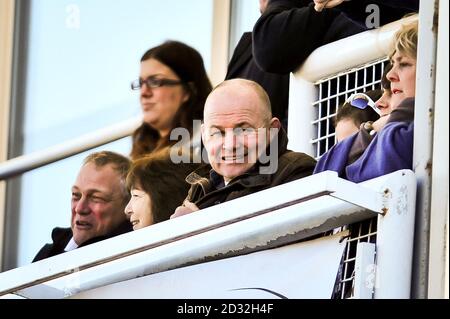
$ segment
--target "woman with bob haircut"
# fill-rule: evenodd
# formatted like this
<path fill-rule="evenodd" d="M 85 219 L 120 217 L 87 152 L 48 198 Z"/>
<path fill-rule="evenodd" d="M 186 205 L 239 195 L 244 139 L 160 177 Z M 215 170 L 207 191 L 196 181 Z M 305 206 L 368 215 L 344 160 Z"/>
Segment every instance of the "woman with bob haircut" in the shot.
<path fill-rule="evenodd" d="M 124 212 L 135 230 L 161 222 L 169 219 L 170 215 L 173 214 L 177 206 L 181 205 L 183 201 L 186 197 L 190 186 L 185 180 L 186 176 L 198 167 L 198 164 L 180 163 L 176 164 L 171 162 L 167 151 L 156 151 L 151 155 L 139 158 L 133 162 L 126 178 L 126 185 L 131 194 L 131 198 L 126 207 Z"/>

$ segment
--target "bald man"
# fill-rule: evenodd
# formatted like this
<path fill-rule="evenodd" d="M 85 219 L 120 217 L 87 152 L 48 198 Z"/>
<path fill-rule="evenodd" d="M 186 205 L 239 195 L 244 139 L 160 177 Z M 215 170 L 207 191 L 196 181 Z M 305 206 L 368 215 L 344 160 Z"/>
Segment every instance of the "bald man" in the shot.
<path fill-rule="evenodd" d="M 188 196 L 183 205 L 177 208 L 171 218 L 177 217 L 265 189 L 304 177 L 312 174 L 316 161 L 308 155 L 287 150 L 287 137 L 278 118 L 272 117 L 270 101 L 268 95 L 260 85 L 253 81 L 241 79 L 234 79 L 223 82 L 210 93 L 205 104 L 204 113 L 204 123 L 202 127 L 202 139 L 205 146 L 210 164 L 201 167 L 188 176 L 186 180 L 191 186 Z"/>

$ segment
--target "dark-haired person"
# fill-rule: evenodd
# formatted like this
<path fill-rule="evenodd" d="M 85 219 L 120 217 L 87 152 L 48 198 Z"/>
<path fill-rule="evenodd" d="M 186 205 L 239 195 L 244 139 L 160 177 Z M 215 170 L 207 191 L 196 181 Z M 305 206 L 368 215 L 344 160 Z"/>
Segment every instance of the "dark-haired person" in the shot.
<path fill-rule="evenodd" d="M 347 101 L 340 106 L 337 111 L 336 115 L 334 119 L 335 127 L 336 138 L 337 142 L 339 142 L 346 138 L 351 136 L 359 131 L 361 124 L 368 122 L 373 122 L 379 119 L 380 115 L 373 108 L 366 104 L 366 107 L 363 109 L 353 106 L 351 101 Z M 369 98 L 371 103 L 375 106 L 375 101 L 379 100 L 382 95 L 382 90 L 372 90 L 364 93 L 364 98 Z"/>
<path fill-rule="evenodd" d="M 143 114 L 143 123 L 133 134 L 131 156 L 133 160 L 152 152 L 176 144 L 176 140 L 170 141 L 170 134 L 173 128 L 186 128 L 193 138 L 193 119 L 202 120 L 204 103 L 212 88 L 205 69 L 202 57 L 197 50 L 181 42 L 175 41 L 167 41 L 162 44 L 148 50 L 141 58 L 139 79 L 134 81 L 131 86 L 133 90 L 140 90 L 140 102 Z"/>
<path fill-rule="evenodd" d="M 157 151 L 148 156 L 142 157 L 133 162 L 126 179 L 127 188 L 130 190 L 131 196 L 130 200 L 125 208 L 125 214 L 135 230 L 155 224 L 169 219 L 171 214 L 175 211 L 176 207 L 182 204 L 188 192 L 190 186 L 185 180 L 186 176 L 197 168 L 199 164 L 185 163 L 174 164 L 169 157 L 169 153 L 165 151 Z"/>
<path fill-rule="evenodd" d="M 129 199 L 129 194 L 125 185 L 125 180 L 130 164 L 129 158 L 113 152 L 103 151 L 101 152 L 93 153 L 86 157 L 72 188 L 71 211 L 71 228 L 54 228 L 51 235 L 53 243 L 43 246 L 33 260 L 33 262 L 60 254 L 67 251 L 125 233 L 132 230 L 131 224 L 125 218 L 123 211 Z"/>

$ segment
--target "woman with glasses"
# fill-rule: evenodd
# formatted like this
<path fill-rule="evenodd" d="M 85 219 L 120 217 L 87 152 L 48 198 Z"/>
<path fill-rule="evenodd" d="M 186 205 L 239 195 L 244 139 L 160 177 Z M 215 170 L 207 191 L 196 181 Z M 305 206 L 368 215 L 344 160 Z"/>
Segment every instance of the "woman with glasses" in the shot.
<path fill-rule="evenodd" d="M 328 152 L 321 157 L 315 169 L 314 173 L 330 170 L 338 172 L 339 176 L 354 182 L 360 182 L 393 172 L 402 169 L 412 169 L 412 164 L 414 133 L 414 106 L 416 70 L 416 60 L 418 23 L 415 21 L 402 27 L 396 34 L 394 48 L 390 61 L 392 67 L 386 75 L 387 80 L 389 80 L 392 97 L 390 101 L 390 107 L 392 111 L 365 128 L 370 134 L 362 131 L 333 146 Z"/>
<path fill-rule="evenodd" d="M 143 124 L 133 133 L 132 142 L 131 158 L 135 159 L 175 144 L 176 140 L 170 140 L 170 134 L 173 128 L 183 128 L 188 130 L 192 139 L 193 133 L 193 119 L 201 120 L 203 115 L 203 108 L 206 98 L 212 89 L 211 83 L 208 78 L 201 55 L 193 48 L 183 43 L 175 41 L 169 41 L 150 49 L 142 56 L 139 79 L 132 82 L 131 86 L 132 90 L 140 90 L 140 99 L 143 115 Z"/>

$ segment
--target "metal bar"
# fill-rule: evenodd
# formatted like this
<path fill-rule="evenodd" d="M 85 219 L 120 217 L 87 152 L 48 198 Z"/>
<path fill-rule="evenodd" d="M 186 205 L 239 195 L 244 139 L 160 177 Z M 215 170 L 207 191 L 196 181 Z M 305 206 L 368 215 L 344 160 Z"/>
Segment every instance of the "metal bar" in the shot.
<path fill-rule="evenodd" d="M 211 81 L 214 86 L 222 82 L 225 77 L 227 70 L 229 46 L 230 46 L 229 39 L 230 31 L 231 9 L 231 5 L 230 0 L 214 0 L 213 3 L 212 34 L 213 34 L 211 46 L 211 70 L 210 75 Z"/>
<path fill-rule="evenodd" d="M 414 143 L 413 166 L 418 182 L 418 188 L 416 205 L 416 223 L 414 243 L 413 281 L 412 298 L 427 298 L 428 279 L 429 271 L 428 266 L 429 258 L 430 214 L 432 163 L 434 100 L 436 65 L 436 49 L 437 23 L 435 19 L 437 15 L 438 1 L 428 1 L 420 0 L 418 44 L 416 75 L 416 92 L 415 107 L 414 130 L 421 133 L 414 135 Z"/>
<path fill-rule="evenodd" d="M 354 64 L 351 68 L 347 68 L 343 71 L 339 69 L 339 72 L 328 76 L 329 77 L 319 79 L 315 81 L 317 85 L 325 82 L 331 79 L 334 79 L 343 75 L 344 75 L 355 72 L 355 71 L 370 67 L 376 65 L 381 62 L 386 60 L 386 56 L 382 56 L 382 57 L 375 60 L 368 61 L 362 65 L 355 66 Z M 301 74 L 297 73 L 295 74 L 299 75 Z"/>
<path fill-rule="evenodd" d="M 383 190 L 374 190 L 368 187 L 362 186 L 366 183 L 357 184 L 340 178 L 337 182 L 336 191 L 330 194 L 330 195 L 334 197 L 351 203 L 380 214 L 384 214 L 386 212 L 387 208 L 386 202 L 382 199 L 385 195 Z M 356 193 L 359 196 L 355 196 Z"/>
<path fill-rule="evenodd" d="M 314 147 L 310 142 L 311 136 L 315 136 L 314 128 L 310 123 L 316 118 L 315 110 L 312 104 L 317 98 L 317 92 L 314 83 L 309 82 L 302 79 L 298 79 L 292 76 L 292 73 L 290 77 L 289 110 L 288 123 L 289 149 L 296 151 L 303 152 L 314 157 L 315 154 Z"/>
<path fill-rule="evenodd" d="M 411 295 L 411 281 L 413 254 L 414 238 L 415 207 L 416 185 L 416 177 L 412 171 L 404 170 L 401 175 L 394 176 L 392 175 L 386 181 L 385 187 L 386 191 L 384 196 L 386 201 L 387 209 L 385 215 L 378 215 L 377 238 L 377 251 L 376 262 L 377 266 L 374 299 L 395 298 L 408 299 Z"/>
<path fill-rule="evenodd" d="M 372 299 L 376 276 L 375 271 L 375 244 L 363 242 L 357 244 L 357 249 L 355 265 L 354 293 L 353 298 L 358 299 Z"/>
<path fill-rule="evenodd" d="M 0 35 L 0 64 L 0 83 L 3 83 L 0 87 L 0 161 L 7 160 L 9 127 L 10 119 L 11 97 L 12 70 L 13 60 L 13 43 L 14 25 L 15 19 L 14 15 L 15 9 L 15 2 L 11 0 L 0 1 Z M 2 269 L 5 232 L 6 202 L 6 183 L 0 181 L 0 272 Z"/>
<path fill-rule="evenodd" d="M 430 242 L 428 292 L 428 298 L 448 298 L 448 276 L 446 277 L 446 271 L 448 275 L 448 240 L 449 237 L 448 230 L 449 177 L 449 169 L 448 165 L 449 161 L 449 138 L 448 134 L 449 130 L 449 110 L 448 106 L 449 96 L 448 86 L 449 80 L 449 62 L 448 58 L 449 52 L 449 1 L 443 0 L 439 2 L 439 13 L 438 36 L 436 70 L 436 92 L 434 108 L 434 137 L 433 144 L 437 146 L 433 150 L 433 161 L 431 205 L 430 228 Z"/>
<path fill-rule="evenodd" d="M 325 151 L 328 151 L 329 147 L 329 137 L 328 139 L 329 133 L 329 121 L 328 117 L 330 116 L 330 104 L 331 100 L 329 97 L 327 100 L 326 113 L 326 115 L 323 121 L 324 121 L 326 126 L 325 129 L 325 133 L 326 137 L 325 142 Z M 328 82 L 328 96 L 330 96 L 331 88 L 332 84 L 332 80 L 331 80 L 329 81 Z"/>
<path fill-rule="evenodd" d="M 10 120 L 8 139 L 8 158 L 13 158 L 22 154 L 24 146 L 22 132 L 23 132 L 25 112 L 25 93 L 27 89 L 26 73 L 31 52 L 27 47 L 30 31 L 31 2 L 23 0 L 15 0 L 14 36 L 13 53 L 12 78 L 11 83 L 11 99 Z M 5 210 L 6 214 L 5 219 L 3 243 L 4 250 L 2 264 L 2 269 L 10 269 L 12 265 L 16 264 L 18 245 L 18 235 L 17 227 L 20 217 L 19 215 L 21 203 L 19 196 L 21 185 L 21 179 L 7 180 Z"/>
<path fill-rule="evenodd" d="M 101 145 L 114 141 L 132 134 L 132 133 L 142 122 L 142 117 L 139 116 L 84 135 L 57 145 L 12 159 L 0 164 L 0 180 L 7 179 L 31 170 L 83 152 Z"/>
<path fill-rule="evenodd" d="M 321 112 L 322 104 L 324 103 L 323 94 L 324 96 L 323 87 L 324 83 L 319 84 L 319 98 L 320 102 L 317 105 L 317 113 L 318 115 L 317 120 L 313 121 L 312 124 L 317 124 L 316 131 L 316 135 L 313 135 L 313 138 L 312 143 L 315 143 L 316 147 L 316 156 L 314 157 L 318 158 L 320 155 L 320 140 L 316 138 L 321 136 L 320 132 Z"/>

